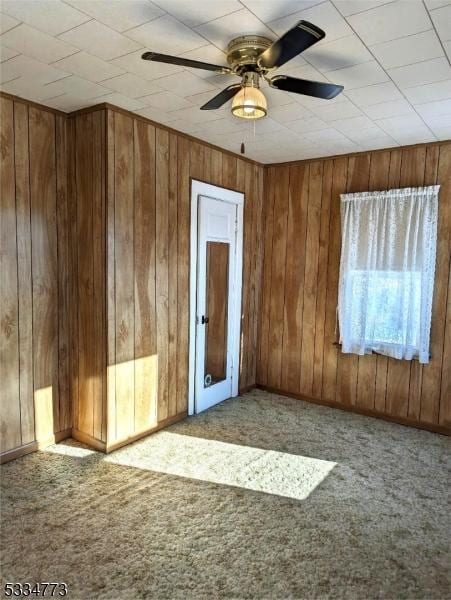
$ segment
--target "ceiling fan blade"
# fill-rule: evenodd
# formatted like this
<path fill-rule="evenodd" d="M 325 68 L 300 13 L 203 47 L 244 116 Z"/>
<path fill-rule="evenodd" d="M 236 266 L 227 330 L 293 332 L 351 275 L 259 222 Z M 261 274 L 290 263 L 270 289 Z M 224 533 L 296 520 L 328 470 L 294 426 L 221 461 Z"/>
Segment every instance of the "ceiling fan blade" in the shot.
<path fill-rule="evenodd" d="M 187 67 L 192 68 L 196 68 L 226 74 L 233 74 L 232 70 L 228 67 L 224 66 L 216 65 L 209 63 L 187 59 L 186 58 L 151 52 L 146 52 L 142 55 L 142 59 Z"/>
<path fill-rule="evenodd" d="M 242 87 L 240 83 L 229 86 L 223 90 L 200 108 L 200 110 L 214 110 L 219 108 L 234 96 Z"/>
<path fill-rule="evenodd" d="M 285 91 L 325 99 L 331 99 L 335 97 L 343 91 L 344 87 L 332 83 L 311 81 L 283 75 L 278 75 L 269 80 L 270 86 Z"/>
<path fill-rule="evenodd" d="M 301 20 L 291 29 L 275 42 L 259 56 L 258 65 L 266 69 L 278 68 L 325 37 L 325 32 L 311 23 Z"/>

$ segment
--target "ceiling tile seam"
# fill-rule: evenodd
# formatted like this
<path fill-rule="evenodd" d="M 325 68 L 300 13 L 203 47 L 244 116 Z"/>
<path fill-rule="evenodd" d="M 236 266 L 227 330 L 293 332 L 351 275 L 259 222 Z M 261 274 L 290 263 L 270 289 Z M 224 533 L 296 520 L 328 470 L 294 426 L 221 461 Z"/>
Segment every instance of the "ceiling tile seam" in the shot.
<path fill-rule="evenodd" d="M 364 13 L 374 9 L 375 8 L 379 8 L 383 6 L 385 6 L 389 4 L 393 4 L 396 0 L 387 0 L 389 1 L 380 4 L 375 7 L 368 8 L 360 11 L 360 10 L 354 13 L 352 13 L 346 16 L 353 16 L 355 15 Z M 343 18 L 347 19 L 347 17 L 341 12 L 339 6 L 335 5 L 335 0 L 330 0 L 331 2 L 338 11 L 342 16 Z"/>
<path fill-rule="evenodd" d="M 423 5 L 425 9 L 429 19 L 441 46 L 445 57 L 448 62 L 448 63 L 451 67 L 451 62 L 449 58 L 448 57 L 446 50 L 442 41 L 440 35 L 439 35 L 434 22 L 432 18 L 430 13 L 434 11 L 433 10 L 429 11 L 424 1 L 425 0 L 422 0 Z"/>
<path fill-rule="evenodd" d="M 364 41 L 361 37 L 355 30 L 351 24 L 346 17 L 344 17 L 349 26 L 354 33 L 357 37 L 364 45 L 373 57 L 374 59 L 380 67 L 386 74 L 389 79 L 398 90 L 403 97 L 412 107 L 414 111 L 434 138 L 437 141 L 437 136 L 433 133 L 420 114 L 416 111 L 415 107 L 408 99 L 405 95 L 403 91 L 390 76 L 386 69 L 381 65 L 379 61 L 375 56 L 370 46 L 367 46 Z M 423 0 L 423 5 L 425 1 Z"/>
<path fill-rule="evenodd" d="M 19 21 L 17 24 L 10 28 L 4 31 L 0 34 L 0 40 L 2 35 L 11 31 L 23 24 L 26 24 L 22 21 Z M 6 13 L 2 13 L 5 14 L 6 16 L 10 16 Z M 1 11 L 0 13 L 1 15 Z"/>
<path fill-rule="evenodd" d="M 62 35 L 68 31 L 72 31 L 72 30 L 82 26 L 92 21 L 96 21 L 99 24 L 106 27 L 115 33 L 121 35 L 125 32 L 119 31 L 104 23 L 95 17 L 87 13 L 83 10 L 79 8 L 76 8 L 72 5 L 64 0 L 59 0 L 63 3 L 73 9 L 79 12 L 85 16 L 89 17 L 89 20 L 82 23 L 71 28 L 64 32 L 62 32 L 55 37 Z M 160 15 L 129 29 L 128 31 L 135 28 L 145 24 L 165 15 Z M 164 14 L 168 14 L 165 12 L 164 10 Z M 135 40 L 131 40 L 137 42 Z"/>
<path fill-rule="evenodd" d="M 88 15 L 84 15 L 89 17 L 88 20 L 84 21 L 84 22 L 77 25 L 71 27 L 66 30 L 65 30 L 54 36 L 52 36 L 56 38 L 58 37 L 71 31 L 76 28 L 91 22 L 91 21 L 96 20 Z M 36 29 L 38 28 L 33 27 Z M 86 13 L 81 13 L 84 14 Z"/>
<path fill-rule="evenodd" d="M 184 26 L 194 30 L 195 27 L 199 27 L 206 24 L 218 19 L 218 18 L 222 18 L 230 15 L 240 11 L 241 9 L 237 9 L 227 13 L 226 13 L 220 17 L 216 17 L 213 19 L 208 20 L 204 22 L 196 24 L 195 26 L 189 26 L 184 23 L 182 23 Z M 152 3 L 159 7 L 161 9 L 166 11 L 166 13 L 180 22 L 182 21 L 180 21 L 169 12 L 165 9 L 161 7 L 158 3 L 153 0 L 152 1 Z M 237 0 L 242 7 L 245 8 L 239 0 Z"/>

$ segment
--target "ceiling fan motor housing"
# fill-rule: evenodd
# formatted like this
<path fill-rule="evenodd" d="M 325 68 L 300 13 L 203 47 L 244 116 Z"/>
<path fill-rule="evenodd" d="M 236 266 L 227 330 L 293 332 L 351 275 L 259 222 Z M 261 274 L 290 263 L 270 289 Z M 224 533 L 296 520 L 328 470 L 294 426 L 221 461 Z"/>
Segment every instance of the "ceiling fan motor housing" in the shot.
<path fill-rule="evenodd" d="M 267 72 L 267 70 L 259 68 L 258 59 L 263 52 L 272 45 L 272 41 L 265 37 L 256 35 L 244 35 L 233 39 L 228 45 L 227 52 L 227 61 L 234 72 L 241 74 L 247 71 Z"/>

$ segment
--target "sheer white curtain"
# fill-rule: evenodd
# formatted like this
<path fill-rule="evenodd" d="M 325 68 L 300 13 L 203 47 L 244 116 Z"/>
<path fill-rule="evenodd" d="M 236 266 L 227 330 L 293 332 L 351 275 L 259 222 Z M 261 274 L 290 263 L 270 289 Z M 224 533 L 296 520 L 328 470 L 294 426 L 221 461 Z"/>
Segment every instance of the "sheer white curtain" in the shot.
<path fill-rule="evenodd" d="M 341 194 L 342 247 L 341 254 L 338 311 L 342 352 L 363 355 L 373 351 L 398 359 L 418 358 L 421 363 L 428 363 L 433 289 L 435 268 L 439 185 L 420 188 L 407 188 L 387 191 Z"/>

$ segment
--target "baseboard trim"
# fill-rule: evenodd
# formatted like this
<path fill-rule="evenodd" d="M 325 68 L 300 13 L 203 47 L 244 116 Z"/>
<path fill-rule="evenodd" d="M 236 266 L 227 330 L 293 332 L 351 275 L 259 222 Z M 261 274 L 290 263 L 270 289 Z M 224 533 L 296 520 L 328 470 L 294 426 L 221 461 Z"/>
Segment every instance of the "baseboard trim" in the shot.
<path fill-rule="evenodd" d="M 82 443 L 92 447 L 97 450 L 104 452 L 106 451 L 106 443 L 88 434 L 77 429 L 73 428 L 72 431 L 72 437 L 76 440 Z"/>
<path fill-rule="evenodd" d="M 449 436 L 451 432 L 448 428 L 444 426 L 415 421 L 407 418 L 394 416 L 374 410 L 361 408 L 354 405 L 348 405 L 330 402 L 310 397 L 305 395 L 263 385 L 257 383 L 256 388 L 276 394 L 328 407 L 383 420 L 401 425 L 429 431 L 435 433 Z"/>
<path fill-rule="evenodd" d="M 256 384 L 252 384 L 252 385 L 247 386 L 239 389 L 239 395 L 242 395 L 247 393 L 251 391 L 257 387 Z"/>
<path fill-rule="evenodd" d="M 71 428 L 55 433 L 55 434 L 44 440 L 35 441 L 13 449 L 4 452 L 0 454 L 0 464 L 3 464 L 20 457 L 40 450 L 71 437 L 72 432 Z"/>
<path fill-rule="evenodd" d="M 173 416 L 167 418 L 154 425 L 128 437 L 113 441 L 106 444 L 106 453 L 109 453 L 119 448 L 134 442 L 173 424 L 187 417 L 187 411 L 184 411 Z"/>

